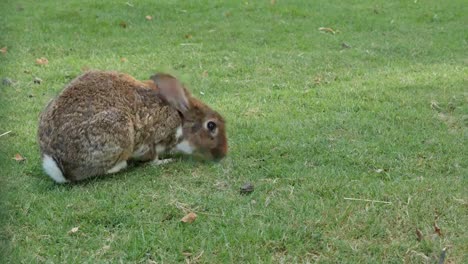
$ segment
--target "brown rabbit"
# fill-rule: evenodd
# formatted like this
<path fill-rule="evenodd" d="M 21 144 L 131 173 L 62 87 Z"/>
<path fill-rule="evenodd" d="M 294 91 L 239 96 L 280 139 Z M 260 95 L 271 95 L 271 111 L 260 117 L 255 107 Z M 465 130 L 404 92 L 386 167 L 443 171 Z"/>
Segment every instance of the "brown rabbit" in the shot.
<path fill-rule="evenodd" d="M 157 156 L 165 152 L 177 151 L 189 154 L 195 154 L 213 160 L 221 160 L 227 153 L 227 143 L 224 121 L 220 114 L 192 96 L 175 77 L 165 74 L 156 74 L 147 81 L 139 81 L 126 74 L 115 72 L 89 71 L 73 80 L 58 96 L 48 104 L 40 117 L 38 135 L 44 171 L 58 183 L 73 182 L 101 175 L 117 172 L 127 167 L 127 160 L 152 161 L 156 164 L 165 164 L 171 159 L 159 160 Z"/>

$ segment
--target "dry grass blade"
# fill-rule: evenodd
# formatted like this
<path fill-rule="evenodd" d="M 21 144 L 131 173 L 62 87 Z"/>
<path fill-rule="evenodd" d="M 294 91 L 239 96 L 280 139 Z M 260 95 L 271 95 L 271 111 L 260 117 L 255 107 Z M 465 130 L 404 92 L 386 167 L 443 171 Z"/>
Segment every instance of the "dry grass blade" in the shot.
<path fill-rule="evenodd" d="M 353 198 L 349 198 L 345 197 L 344 199 L 346 200 L 357 201 L 363 201 L 367 202 L 380 203 L 391 204 L 393 203 L 385 201 L 373 200 L 365 199 Z"/>
<path fill-rule="evenodd" d="M 4 136 L 12 132 L 13 131 L 7 131 L 7 132 L 0 134 L 0 137 Z"/>
<path fill-rule="evenodd" d="M 67 233 L 69 234 L 73 234 L 78 232 L 79 228 L 79 225 L 78 227 L 74 227 Z"/>
<path fill-rule="evenodd" d="M 187 258 L 185 258 L 185 262 L 188 264 L 197 263 L 199 263 L 200 258 L 203 256 L 204 252 L 203 250 L 196 256 L 192 257 L 193 255 L 193 254 L 189 252 L 185 252 L 181 253 Z"/>
<path fill-rule="evenodd" d="M 441 111 L 441 107 L 437 104 L 439 103 L 433 100 L 430 104 L 431 108 L 432 109 L 440 112 Z"/>
<path fill-rule="evenodd" d="M 182 211 L 186 214 L 190 212 L 196 211 L 195 210 L 191 208 L 188 204 L 183 203 L 176 200 L 172 201 L 171 204 L 172 204 L 178 209 Z"/>
<path fill-rule="evenodd" d="M 333 29 L 329 27 L 321 27 L 317 30 L 328 33 L 335 34 L 338 32 Z"/>

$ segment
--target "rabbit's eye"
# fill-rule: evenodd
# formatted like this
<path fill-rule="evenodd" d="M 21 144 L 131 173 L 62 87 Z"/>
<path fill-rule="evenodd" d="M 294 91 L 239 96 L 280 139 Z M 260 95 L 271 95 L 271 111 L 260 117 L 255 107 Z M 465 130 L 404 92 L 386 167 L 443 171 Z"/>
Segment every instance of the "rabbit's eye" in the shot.
<path fill-rule="evenodd" d="M 210 120 L 207 124 L 207 127 L 210 132 L 213 132 L 216 128 L 216 123 L 215 123 L 211 121 Z"/>

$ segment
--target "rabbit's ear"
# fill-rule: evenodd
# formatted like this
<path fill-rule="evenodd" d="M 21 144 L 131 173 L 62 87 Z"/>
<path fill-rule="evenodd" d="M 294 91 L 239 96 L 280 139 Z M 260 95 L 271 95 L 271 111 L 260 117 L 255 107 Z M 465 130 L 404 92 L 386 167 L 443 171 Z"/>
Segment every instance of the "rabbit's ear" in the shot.
<path fill-rule="evenodd" d="M 181 112 L 184 113 L 189 109 L 189 102 L 188 98 L 189 94 L 180 82 L 174 77 L 168 74 L 158 73 L 152 76 L 151 75 L 151 80 L 155 83 L 162 98 L 167 101 L 170 105 L 174 107 Z"/>

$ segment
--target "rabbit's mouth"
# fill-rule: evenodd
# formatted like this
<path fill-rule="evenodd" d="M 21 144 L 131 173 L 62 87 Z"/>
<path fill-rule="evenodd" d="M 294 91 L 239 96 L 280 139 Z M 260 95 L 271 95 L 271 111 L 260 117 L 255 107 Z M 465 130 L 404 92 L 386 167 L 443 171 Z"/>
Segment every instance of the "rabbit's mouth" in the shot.
<path fill-rule="evenodd" d="M 222 160 L 226 155 L 226 149 L 222 148 L 215 148 L 210 150 L 204 149 L 206 150 L 201 150 L 196 148 L 192 146 L 188 140 L 183 140 L 177 144 L 174 148 L 172 152 L 175 153 L 181 153 L 193 156 L 204 160 L 218 162 Z"/>
<path fill-rule="evenodd" d="M 223 149 L 218 148 L 214 148 L 212 149 L 198 150 L 193 153 L 192 155 L 208 161 L 219 162 L 226 156 L 226 151 Z"/>
<path fill-rule="evenodd" d="M 189 155 L 194 153 L 195 148 L 190 144 L 188 140 L 182 140 L 182 141 L 178 143 L 175 147 L 175 150 L 179 152 L 186 153 L 184 154 L 189 154 Z"/>

